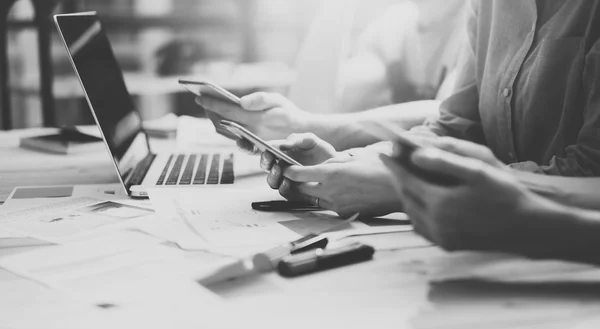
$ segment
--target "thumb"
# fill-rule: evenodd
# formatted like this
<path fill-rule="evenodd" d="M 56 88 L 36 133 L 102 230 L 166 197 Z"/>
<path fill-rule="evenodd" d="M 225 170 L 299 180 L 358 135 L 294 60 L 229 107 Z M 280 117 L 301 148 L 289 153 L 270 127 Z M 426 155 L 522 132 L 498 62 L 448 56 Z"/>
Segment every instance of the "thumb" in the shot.
<path fill-rule="evenodd" d="M 252 111 L 265 111 L 271 109 L 275 107 L 283 107 L 293 105 L 290 101 L 282 95 L 274 93 L 260 92 L 248 95 L 241 98 L 241 105 L 245 110 Z"/>
<path fill-rule="evenodd" d="M 246 139 L 238 139 L 236 142 L 238 148 L 245 153 L 251 155 L 257 155 L 261 152 L 254 146 L 255 145 Z"/>
<path fill-rule="evenodd" d="M 291 166 L 283 170 L 283 176 L 295 182 L 305 183 L 318 182 L 322 182 L 328 178 L 331 174 L 333 166 L 316 165 L 318 166 Z"/>
<path fill-rule="evenodd" d="M 317 145 L 317 138 L 314 134 L 308 133 L 303 134 L 293 134 L 288 137 L 284 142 L 280 144 L 280 149 L 284 151 L 290 151 L 299 149 L 302 150 L 309 150 L 313 148 Z"/>

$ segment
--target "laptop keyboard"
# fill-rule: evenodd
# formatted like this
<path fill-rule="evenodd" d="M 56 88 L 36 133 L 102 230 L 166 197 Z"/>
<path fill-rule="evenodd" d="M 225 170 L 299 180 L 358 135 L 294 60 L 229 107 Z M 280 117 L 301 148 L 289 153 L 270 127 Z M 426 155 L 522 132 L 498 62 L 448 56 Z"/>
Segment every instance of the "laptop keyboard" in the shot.
<path fill-rule="evenodd" d="M 175 163 L 173 166 L 165 184 L 166 185 L 177 185 L 180 174 L 181 168 L 182 167 L 185 156 L 183 155 L 178 155 L 176 159 Z"/>
<path fill-rule="evenodd" d="M 185 167 L 185 169 L 183 173 L 179 182 L 180 185 L 190 185 L 192 182 L 193 175 L 195 163 L 198 156 L 194 154 L 189 157 Z"/>
<path fill-rule="evenodd" d="M 234 158 L 233 154 L 226 155 L 216 154 L 198 154 L 186 155 L 182 154 L 180 155 L 172 155 L 168 160 L 157 181 L 156 185 L 165 185 L 169 186 L 180 185 L 207 185 L 230 184 L 234 184 L 234 170 L 233 166 Z"/>
<path fill-rule="evenodd" d="M 157 182 L 157 185 L 163 185 L 164 181 L 165 180 L 168 173 L 168 170 L 170 166 L 173 159 L 173 156 L 171 155 L 168 160 Z"/>
<path fill-rule="evenodd" d="M 212 160 L 209 175 L 208 173 L 207 184 L 211 185 L 215 185 L 218 184 L 219 180 L 219 173 L 220 157 L 219 155 L 215 155 Z"/>
<path fill-rule="evenodd" d="M 201 185 L 205 183 L 206 175 L 206 171 L 205 169 L 203 170 L 197 170 L 196 174 L 194 178 L 193 183 L 195 185 Z M 208 159 L 208 155 L 204 154 L 202 154 L 199 163 L 198 168 L 205 168 L 207 167 Z"/>
<path fill-rule="evenodd" d="M 137 185 L 141 184 L 144 178 L 156 156 L 156 155 L 153 154 L 148 156 L 143 160 L 139 162 L 133 173 L 127 180 L 128 183 L 132 185 Z"/>

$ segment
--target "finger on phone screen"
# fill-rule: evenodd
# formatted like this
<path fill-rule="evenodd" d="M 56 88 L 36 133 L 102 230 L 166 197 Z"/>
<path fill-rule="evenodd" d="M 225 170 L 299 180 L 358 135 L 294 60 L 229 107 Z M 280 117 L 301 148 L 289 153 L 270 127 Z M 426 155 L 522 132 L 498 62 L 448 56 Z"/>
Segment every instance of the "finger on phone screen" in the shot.
<path fill-rule="evenodd" d="M 276 159 L 274 155 L 272 153 L 268 152 L 264 152 L 261 157 L 261 161 L 260 164 L 262 169 L 266 171 L 270 171 L 275 163 L 276 163 Z"/>
<path fill-rule="evenodd" d="M 244 138 L 237 140 L 236 145 L 237 143 L 237 147 L 245 153 L 252 155 L 258 155 L 260 152 L 251 142 Z"/>
<path fill-rule="evenodd" d="M 282 172 L 283 171 L 281 166 L 277 164 L 273 165 L 269 174 L 267 177 L 267 182 L 269 186 L 273 189 L 279 189 L 282 183 L 284 178 Z"/>

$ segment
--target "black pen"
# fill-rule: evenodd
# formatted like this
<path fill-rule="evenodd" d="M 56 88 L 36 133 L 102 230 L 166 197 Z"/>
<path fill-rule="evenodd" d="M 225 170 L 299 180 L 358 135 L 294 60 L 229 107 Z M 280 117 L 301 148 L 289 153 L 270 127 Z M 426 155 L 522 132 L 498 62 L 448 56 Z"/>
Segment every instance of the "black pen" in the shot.
<path fill-rule="evenodd" d="M 353 216 L 343 221 L 332 227 L 321 232 L 309 234 L 289 243 L 275 247 L 263 252 L 257 254 L 253 256 L 252 261 L 256 269 L 262 272 L 267 272 L 275 269 L 278 263 L 286 256 L 309 250 L 321 248 L 325 248 L 329 241 L 329 240 L 325 233 L 339 229 L 355 221 L 360 216 L 359 212 Z"/>
<path fill-rule="evenodd" d="M 325 248 L 329 242 L 328 238 L 322 235 L 313 233 L 305 236 L 288 244 L 276 247 L 264 252 L 254 255 L 253 260 L 254 267 L 263 272 L 267 272 L 274 269 L 279 261 L 288 255 L 302 252 L 313 249 Z"/>
<path fill-rule="evenodd" d="M 332 249 L 318 249 L 295 255 L 291 255 L 284 258 L 278 265 L 277 269 L 280 275 L 287 277 L 293 277 L 315 272 L 334 268 L 356 263 L 369 260 L 373 257 L 375 250 L 372 246 L 367 245 L 357 242 Z"/>
<path fill-rule="evenodd" d="M 280 212 L 303 211 L 311 211 L 322 210 L 322 208 L 310 204 L 305 202 L 295 201 L 285 201 L 276 201 L 256 202 L 252 203 L 252 208 L 255 210 L 269 212 Z"/>

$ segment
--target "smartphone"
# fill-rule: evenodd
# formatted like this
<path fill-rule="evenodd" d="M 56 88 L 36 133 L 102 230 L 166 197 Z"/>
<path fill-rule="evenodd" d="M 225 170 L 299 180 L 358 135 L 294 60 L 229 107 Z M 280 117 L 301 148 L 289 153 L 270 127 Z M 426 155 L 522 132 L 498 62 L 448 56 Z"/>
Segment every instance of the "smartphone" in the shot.
<path fill-rule="evenodd" d="M 223 88 L 213 83 L 206 81 L 198 81 L 182 79 L 179 79 L 179 84 L 180 84 L 191 92 L 198 96 L 209 96 L 222 101 L 227 102 L 231 104 L 240 106 L 241 104 L 240 98 Z"/>
<path fill-rule="evenodd" d="M 185 88 L 197 96 L 202 97 L 211 97 L 227 103 L 241 107 L 241 103 L 240 98 L 223 88 L 213 83 L 206 81 L 198 81 L 182 79 L 179 79 L 179 83 Z M 213 122 L 218 133 L 230 139 L 235 140 L 240 139 L 235 135 L 234 135 L 224 128 L 219 124 L 224 118 L 215 113 L 206 114 Z"/>
<path fill-rule="evenodd" d="M 427 171 L 415 165 L 411 160 L 411 156 L 413 152 L 419 149 L 427 147 L 426 143 L 423 143 L 406 132 L 407 131 L 400 130 L 384 123 L 377 123 L 377 128 L 369 131 L 375 136 L 384 140 L 391 140 L 394 144 L 394 153 L 391 158 L 398 164 L 403 166 L 413 173 L 431 182 L 442 185 L 449 186 L 456 185 L 460 183 L 458 179 L 440 174 L 435 172 Z"/>
<path fill-rule="evenodd" d="M 269 152 L 273 154 L 277 159 L 286 163 L 290 165 L 295 165 L 302 166 L 301 164 L 280 150 L 270 145 L 265 141 L 237 123 L 225 120 L 221 120 L 221 125 L 230 132 L 236 136 L 241 139 L 245 139 L 249 141 L 257 148 L 262 152 Z"/>

